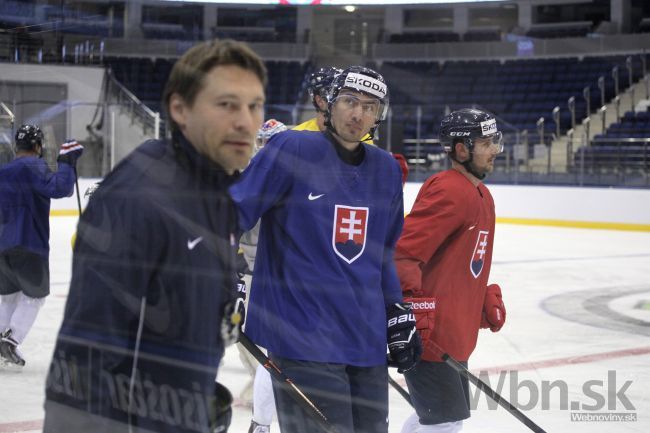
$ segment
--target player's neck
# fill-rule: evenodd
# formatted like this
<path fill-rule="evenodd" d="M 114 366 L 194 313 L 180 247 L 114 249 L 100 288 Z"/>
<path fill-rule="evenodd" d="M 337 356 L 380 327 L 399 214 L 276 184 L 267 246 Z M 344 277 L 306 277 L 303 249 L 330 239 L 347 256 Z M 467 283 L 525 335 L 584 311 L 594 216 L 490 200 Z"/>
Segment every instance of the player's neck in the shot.
<path fill-rule="evenodd" d="M 34 156 L 38 157 L 40 155 L 36 152 L 34 151 L 30 151 L 20 150 L 16 152 L 15 158 L 26 157 L 30 156 Z"/>
<path fill-rule="evenodd" d="M 460 173 L 464 176 L 476 187 L 481 183 L 481 180 L 476 177 L 467 170 L 463 165 L 452 159 L 451 162 L 452 168 Z"/>
<path fill-rule="evenodd" d="M 318 127 L 321 132 L 326 130 L 327 129 L 325 125 L 325 117 L 324 113 L 320 112 L 318 112 L 316 118 L 316 122 Z"/>

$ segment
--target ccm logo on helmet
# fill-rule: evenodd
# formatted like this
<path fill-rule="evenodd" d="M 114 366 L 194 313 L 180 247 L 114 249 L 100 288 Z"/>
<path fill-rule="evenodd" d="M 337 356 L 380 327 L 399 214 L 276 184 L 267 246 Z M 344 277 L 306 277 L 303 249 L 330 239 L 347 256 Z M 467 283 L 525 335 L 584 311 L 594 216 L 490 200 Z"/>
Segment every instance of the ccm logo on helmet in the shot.
<path fill-rule="evenodd" d="M 480 123 L 482 124 L 481 125 L 481 129 L 483 137 L 484 136 L 493 134 L 497 132 L 497 130 L 496 119 L 491 119 Z"/>
<path fill-rule="evenodd" d="M 382 99 L 386 96 L 387 88 L 385 84 L 380 81 L 368 76 L 356 73 L 348 73 L 345 79 L 345 87 L 352 88 L 374 95 Z"/>
<path fill-rule="evenodd" d="M 470 132 L 450 132 L 449 135 L 452 136 L 461 137 L 470 136 Z"/>

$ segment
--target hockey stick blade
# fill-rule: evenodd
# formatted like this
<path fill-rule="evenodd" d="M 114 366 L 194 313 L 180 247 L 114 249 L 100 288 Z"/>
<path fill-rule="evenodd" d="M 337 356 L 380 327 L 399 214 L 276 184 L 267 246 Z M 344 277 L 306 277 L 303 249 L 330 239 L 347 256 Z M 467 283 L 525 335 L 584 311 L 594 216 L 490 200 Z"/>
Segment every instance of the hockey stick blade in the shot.
<path fill-rule="evenodd" d="M 272 378 L 284 387 L 295 401 L 308 413 L 312 415 L 314 419 L 318 421 L 319 425 L 328 433 L 340 433 L 328 420 L 327 418 L 309 398 L 294 384 L 292 380 L 283 373 L 262 351 L 255 343 L 253 343 L 245 333 L 240 332 L 239 342 L 243 345 L 270 374 Z"/>
<path fill-rule="evenodd" d="M 410 394 L 400 385 L 389 375 L 388 378 L 389 383 L 413 408 L 413 404 L 410 397 Z"/>

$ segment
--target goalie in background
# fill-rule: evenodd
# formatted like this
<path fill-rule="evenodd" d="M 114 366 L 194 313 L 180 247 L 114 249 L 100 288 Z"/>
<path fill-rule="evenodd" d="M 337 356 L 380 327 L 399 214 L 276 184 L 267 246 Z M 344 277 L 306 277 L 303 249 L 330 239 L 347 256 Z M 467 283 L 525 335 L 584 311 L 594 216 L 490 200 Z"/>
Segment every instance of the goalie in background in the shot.
<path fill-rule="evenodd" d="M 462 429 L 462 420 L 470 417 L 469 404 L 468 380 L 441 360 L 438 347 L 467 366 L 468 359 L 475 347 L 479 328 L 489 328 L 494 332 L 499 331 L 505 322 L 505 310 L 499 286 L 495 284 L 488 285 L 492 256 L 495 222 L 494 202 L 488 189 L 481 181 L 493 168 L 495 158 L 503 149 L 502 138 L 494 117 L 483 111 L 472 109 L 461 109 L 446 116 L 441 122 L 440 139 L 451 161 L 452 168 L 432 176 L 421 187 L 410 214 L 406 217 L 403 231 L 397 244 L 395 259 L 405 301 L 411 301 L 424 348 L 422 361 L 405 375 L 411 399 L 416 411 L 403 425 L 402 433 L 455 433 Z"/>
<path fill-rule="evenodd" d="M 240 344 L 237 344 L 241 361 L 251 378 L 241 392 L 239 398 L 246 404 L 251 403 L 253 414 L 248 433 L 268 433 L 275 414 L 275 404 L 270 373 Z M 240 277 L 245 285 L 250 289 L 252 272 L 254 268 L 260 226 L 259 221 L 252 229 L 244 233 L 240 239 L 240 253 L 246 265 L 246 270 Z M 276 134 L 287 130 L 286 124 L 274 119 L 270 119 L 264 122 L 257 134 L 256 141 L 256 152 L 262 149 L 270 138 Z M 250 292 L 245 300 L 250 299 Z"/>
<path fill-rule="evenodd" d="M 44 136 L 39 126 L 24 124 L 18 128 L 15 138 L 16 159 L 0 168 L 0 355 L 5 363 L 22 367 L 26 362 L 19 348 L 33 325 L 40 309 L 50 292 L 49 281 L 49 216 L 51 199 L 71 196 L 74 190 L 76 161 L 83 152 L 83 147 L 72 139 L 62 145 L 57 159 L 58 165 L 56 172 L 52 172 L 42 157 Z"/>

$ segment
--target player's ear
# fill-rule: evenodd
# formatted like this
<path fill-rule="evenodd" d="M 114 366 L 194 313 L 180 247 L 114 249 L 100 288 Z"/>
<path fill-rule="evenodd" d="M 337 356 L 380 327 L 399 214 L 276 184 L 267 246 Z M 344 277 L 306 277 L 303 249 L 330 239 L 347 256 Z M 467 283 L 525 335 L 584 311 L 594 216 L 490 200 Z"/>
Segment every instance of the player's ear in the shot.
<path fill-rule="evenodd" d="M 469 152 L 467 147 L 464 142 L 465 141 L 459 140 L 454 143 L 454 148 L 456 156 L 461 162 L 467 160 L 469 156 Z"/>
<path fill-rule="evenodd" d="M 184 99 L 177 93 L 173 93 L 170 97 L 169 102 L 169 114 L 172 119 L 177 123 L 182 130 L 185 125 L 185 117 L 187 109 L 187 105 Z"/>

